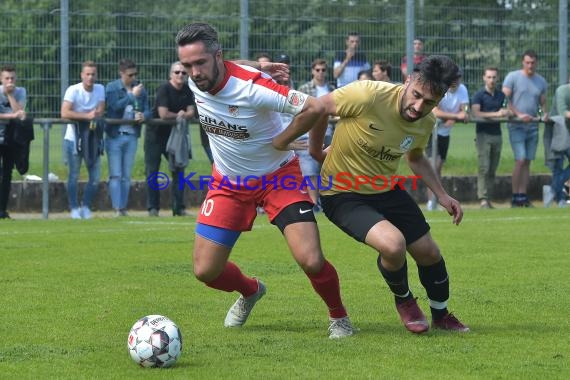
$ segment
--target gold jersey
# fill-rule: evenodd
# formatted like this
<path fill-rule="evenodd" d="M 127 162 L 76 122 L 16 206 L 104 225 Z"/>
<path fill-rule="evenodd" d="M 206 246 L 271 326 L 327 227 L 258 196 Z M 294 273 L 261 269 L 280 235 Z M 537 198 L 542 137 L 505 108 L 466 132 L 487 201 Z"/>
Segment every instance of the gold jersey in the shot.
<path fill-rule="evenodd" d="M 433 113 L 414 122 L 408 122 L 400 116 L 400 105 L 404 86 L 378 81 L 356 81 L 333 92 L 337 113 L 340 117 L 335 130 L 331 146 L 322 167 L 320 188 L 323 195 L 329 195 L 345 192 L 354 192 L 364 194 L 371 194 L 389 191 L 391 187 L 389 182 L 396 173 L 402 156 L 408 151 L 419 148 L 424 150 L 436 120 Z"/>

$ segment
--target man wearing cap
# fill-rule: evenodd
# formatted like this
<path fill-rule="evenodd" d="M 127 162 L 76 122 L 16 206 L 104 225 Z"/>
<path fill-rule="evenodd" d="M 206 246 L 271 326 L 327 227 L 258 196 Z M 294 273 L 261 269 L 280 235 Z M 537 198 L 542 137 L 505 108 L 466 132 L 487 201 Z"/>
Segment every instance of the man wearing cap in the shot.
<path fill-rule="evenodd" d="M 277 57 L 276 62 L 286 64 L 289 68 L 290 63 L 290 59 L 288 55 L 286 54 L 281 54 Z M 277 80 L 277 83 L 287 86 L 292 89 L 294 89 L 295 88 L 292 80 L 289 76 L 289 78 L 287 81 Z"/>

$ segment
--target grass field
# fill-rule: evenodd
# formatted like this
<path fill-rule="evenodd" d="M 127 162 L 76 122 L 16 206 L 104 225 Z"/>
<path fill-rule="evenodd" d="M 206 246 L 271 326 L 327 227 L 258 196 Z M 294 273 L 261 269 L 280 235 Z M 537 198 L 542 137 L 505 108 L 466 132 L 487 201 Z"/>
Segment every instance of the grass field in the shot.
<path fill-rule="evenodd" d="M 467 124 L 457 123 L 453 129 L 447 161 L 443 170 L 443 176 L 456 175 L 477 175 L 477 155 L 474 141 L 475 127 L 473 123 Z M 61 180 L 67 178 L 67 169 L 64 165 L 61 155 L 62 126 L 54 126 L 50 133 L 50 171 L 58 175 Z M 194 123 L 191 127 L 191 140 L 194 156 L 186 171 L 192 171 L 202 175 L 209 175 L 211 171 L 211 166 L 200 144 L 198 125 Z M 43 132 L 37 127 L 36 132 L 36 140 L 32 143 L 29 174 L 34 174 L 41 177 L 43 168 Z M 503 124 L 503 146 L 501 162 L 497 172 L 500 175 L 510 175 L 512 171 L 514 162 L 506 128 Z M 133 173 L 134 180 L 141 180 L 145 179 L 144 163 L 143 138 L 140 138 Z M 542 130 L 537 153 L 537 158 L 531 165 L 531 174 L 549 173 L 548 168 L 544 166 L 544 157 L 542 143 Z M 102 159 L 102 180 L 106 180 L 108 173 L 107 159 L 105 155 Z M 406 165 L 402 164 L 403 175 L 411 173 Z M 82 167 L 82 179 L 86 179 L 86 170 Z M 167 166 L 163 159 L 163 170 L 167 170 Z M 15 178 L 19 179 L 15 171 Z"/>
<path fill-rule="evenodd" d="M 15 379 L 298 379 L 568 379 L 570 374 L 569 310 L 570 304 L 568 276 L 570 257 L 567 241 L 570 215 L 566 209 L 528 209 L 468 210 L 459 228 L 442 211 L 428 214 L 433 234 L 442 248 L 451 277 L 452 295 L 449 308 L 473 330 L 464 335 L 433 331 L 418 337 L 407 332 L 399 322 L 390 293 L 376 270 L 375 254 L 337 230 L 321 213 L 318 217 L 325 252 L 339 272 L 346 306 L 360 332 L 353 337 L 338 341 L 328 340 L 326 311 L 288 252 L 278 230 L 260 216 L 252 232 L 242 235 L 232 256 L 247 274 L 261 277 L 269 290 L 242 329 L 224 329 L 222 319 L 237 295 L 218 292 L 206 287 L 193 278 L 190 254 L 193 241 L 194 218 L 100 218 L 79 222 L 66 219 L 0 221 L 2 256 L 0 275 L 3 319 L 0 344 L 0 378 Z M 130 359 L 125 346 L 129 329 L 138 318 L 148 314 L 166 314 L 180 326 L 184 339 L 183 354 L 175 367 L 166 370 L 138 368 Z M 425 294 L 420 288 L 415 266 L 410 264 L 410 283 L 424 310 L 428 310 Z"/>

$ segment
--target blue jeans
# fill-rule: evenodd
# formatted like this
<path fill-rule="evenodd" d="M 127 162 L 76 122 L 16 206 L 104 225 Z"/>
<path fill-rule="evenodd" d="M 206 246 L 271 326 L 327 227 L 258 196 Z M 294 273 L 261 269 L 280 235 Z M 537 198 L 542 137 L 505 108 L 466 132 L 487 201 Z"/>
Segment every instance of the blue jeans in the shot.
<path fill-rule="evenodd" d="M 64 152 L 69 170 L 69 175 L 67 183 L 67 189 L 69 205 L 71 209 L 79 208 L 78 195 L 78 184 L 81 165 L 84 157 L 77 152 L 75 142 L 64 140 Z M 84 189 L 82 205 L 91 208 L 92 201 L 97 192 L 100 179 L 100 155 L 91 168 L 87 168 L 88 172 L 88 181 Z"/>
<path fill-rule="evenodd" d="M 562 153 L 561 153 L 560 157 L 553 160 L 552 169 L 552 190 L 554 191 L 556 200 L 559 202 L 565 199 L 564 188 L 564 184 L 570 177 L 570 162 L 565 169 L 564 166 L 564 162 L 567 158 L 570 161 L 570 149 Z"/>
<path fill-rule="evenodd" d="M 538 127 L 535 125 L 518 125 L 516 124 L 512 125 L 508 124 L 509 138 L 515 160 L 517 161 L 526 160 L 531 161 L 535 159 L 536 152 L 538 144 Z"/>
<path fill-rule="evenodd" d="M 109 176 L 108 188 L 112 206 L 116 210 L 123 210 L 127 208 L 128 200 L 131 184 L 132 169 L 134 165 L 135 157 L 138 145 L 138 139 L 136 135 L 132 134 L 127 135 L 120 134 L 113 138 L 107 137 L 105 141 L 105 148 L 108 160 Z"/>

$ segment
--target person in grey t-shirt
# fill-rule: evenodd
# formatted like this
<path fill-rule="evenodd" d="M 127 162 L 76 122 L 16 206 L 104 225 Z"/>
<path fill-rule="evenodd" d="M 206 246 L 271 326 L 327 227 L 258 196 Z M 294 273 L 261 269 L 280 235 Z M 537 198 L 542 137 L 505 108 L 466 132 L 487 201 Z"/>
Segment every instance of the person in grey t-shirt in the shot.
<path fill-rule="evenodd" d="M 514 115 L 525 123 L 508 123 L 509 138 L 515 159 L 515 164 L 512 175 L 512 207 L 533 207 L 527 195 L 530 172 L 530 162 L 534 160 L 538 143 L 538 122 L 541 118 L 544 121 L 548 120 L 546 97 L 547 81 L 535 71 L 538 59 L 535 50 L 526 50 L 522 57 L 522 69 L 510 72 L 505 78 L 502 89 L 506 97 L 510 99 L 509 106 Z"/>

